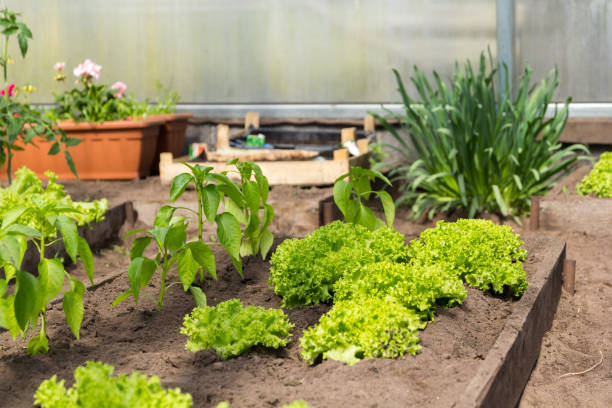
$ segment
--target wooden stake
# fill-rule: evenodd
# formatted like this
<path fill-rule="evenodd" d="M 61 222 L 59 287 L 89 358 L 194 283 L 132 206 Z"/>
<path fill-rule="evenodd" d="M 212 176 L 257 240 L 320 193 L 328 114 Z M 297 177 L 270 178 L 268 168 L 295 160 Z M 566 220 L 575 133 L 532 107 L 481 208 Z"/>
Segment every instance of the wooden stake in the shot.
<path fill-rule="evenodd" d="M 260 117 L 258 113 L 256 112 L 247 112 L 245 116 L 245 119 L 244 128 L 246 132 L 250 127 L 256 128 L 260 128 Z"/>
<path fill-rule="evenodd" d="M 341 129 L 341 144 L 343 144 L 348 141 L 355 141 L 355 135 L 356 129 L 357 128 L 353 127 L 351 128 L 347 128 Z"/>
<path fill-rule="evenodd" d="M 219 150 L 225 150 L 229 149 L 229 126 L 222 124 L 218 124 L 217 127 L 217 145 L 216 149 Z"/>
<path fill-rule="evenodd" d="M 358 139 L 357 142 L 357 146 L 359 150 L 360 154 L 364 154 L 368 152 L 369 148 L 369 140 L 366 138 L 362 138 L 364 139 Z"/>
<path fill-rule="evenodd" d="M 125 222 L 128 226 L 129 228 L 133 228 L 136 220 L 136 216 L 132 201 L 127 201 L 126 200 L 124 209 L 125 213 Z"/>
<path fill-rule="evenodd" d="M 529 220 L 530 224 L 530 228 L 531 230 L 535 230 L 539 229 L 540 202 L 541 197 L 537 196 L 532 196 L 531 199 L 531 203 L 530 218 Z"/>
<path fill-rule="evenodd" d="M 349 156 L 349 154 L 348 149 L 344 148 L 342 149 L 340 149 L 334 150 L 333 155 L 333 160 L 335 161 L 344 160 L 348 160 Z"/>
<path fill-rule="evenodd" d="M 571 295 L 573 296 L 575 292 L 575 274 L 576 260 L 571 260 L 565 259 L 563 266 L 563 272 L 562 276 L 563 282 L 563 289 Z"/>
<path fill-rule="evenodd" d="M 375 120 L 373 116 L 371 115 L 366 115 L 364 118 L 364 130 L 366 134 L 367 135 L 375 131 Z"/>

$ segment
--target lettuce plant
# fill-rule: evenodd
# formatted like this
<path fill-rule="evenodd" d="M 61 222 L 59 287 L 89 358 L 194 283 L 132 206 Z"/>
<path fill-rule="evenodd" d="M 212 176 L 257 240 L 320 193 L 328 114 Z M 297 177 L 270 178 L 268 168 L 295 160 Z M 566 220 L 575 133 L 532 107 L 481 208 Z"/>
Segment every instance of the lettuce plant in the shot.
<path fill-rule="evenodd" d="M 214 348 L 218 355 L 226 359 L 238 356 L 255 345 L 260 344 L 266 347 L 277 348 L 286 346 L 291 336 L 289 331 L 295 326 L 288 321 L 287 317 L 281 309 L 266 309 L 254 306 L 244 307 L 239 299 L 230 299 L 214 307 L 202 306 L 194 309 L 190 315 L 186 315 L 180 333 L 190 336 L 185 347 L 192 352 Z"/>
<path fill-rule="evenodd" d="M 300 340 L 301 354 L 304 360 L 311 364 L 320 356 L 324 359 L 332 359 L 344 362 L 348 365 L 353 365 L 361 359 L 377 357 L 392 358 L 402 357 L 406 353 L 417 354 L 420 350 L 418 331 L 426 326 L 418 312 L 403 306 L 391 298 L 357 298 L 359 299 L 337 302 L 328 313 L 322 316 L 318 324 L 305 330 Z"/>
<path fill-rule="evenodd" d="M 488 220 L 476 219 L 461 219 L 453 223 L 441 221 L 433 228 L 428 229 L 421 233 L 418 239 L 411 241 L 410 250 L 411 264 L 416 267 L 423 267 L 429 265 L 439 265 L 452 271 L 471 286 L 483 290 L 492 290 L 497 293 L 502 293 L 505 285 L 512 288 L 514 296 L 519 297 L 524 293 L 528 285 L 522 263 L 526 256 L 526 251 L 520 247 L 523 245 L 519 235 L 515 234 L 511 227 L 497 225 Z"/>
<path fill-rule="evenodd" d="M 399 143 L 397 148 L 405 163 L 401 167 L 393 163 L 392 177 L 404 182 L 400 188 L 402 194 L 395 204 L 405 203 L 412 206 L 413 217 L 418 218 L 426 212 L 431 219 L 435 213 L 458 209 L 467 212 L 470 218 L 481 212 L 499 213 L 505 216 L 523 216 L 529 212 L 531 196 L 542 195 L 566 174 L 577 161 L 583 158 L 579 153 L 589 153 L 584 145 L 562 146 L 558 140 L 567 120 L 569 100 L 547 117 L 547 110 L 558 84 L 557 72 L 553 71 L 543 81 L 531 86 L 531 69 L 527 66 L 518 86 L 515 98 L 500 94 L 495 86 L 497 79 L 492 57 L 488 65 L 485 56 L 481 54 L 479 66 L 474 68 L 468 60 L 463 67 L 456 65 L 456 71 L 448 82 L 444 82 L 434 70 L 433 83 L 415 66 L 412 80 L 419 99 L 410 98 L 399 73 L 394 71 L 406 113 L 398 114 L 389 111 L 387 116 L 374 115 Z M 401 132 L 386 119 L 398 120 L 402 128 Z"/>
<path fill-rule="evenodd" d="M 170 201 L 175 202 L 191 183 L 194 187 L 197 195 L 197 210 L 184 207 L 164 206 L 160 209 L 150 230 L 138 229 L 129 232 L 127 236 L 135 234 L 143 234 L 133 242 L 130 252 L 131 263 L 128 269 L 128 277 L 130 281 L 130 289 L 117 297 L 113 302 L 113 306 L 132 296 L 137 304 L 141 289 L 149 283 L 156 270 L 160 271 L 161 283 L 157 305 L 158 311 L 162 308 L 165 291 L 175 284 L 182 284 L 184 291 L 189 290 L 194 297 L 197 305 L 202 306 L 206 304 L 205 293 L 197 286 L 193 285 L 199 270 L 201 282 L 204 269 L 216 280 L 216 262 L 208 241 L 204 242 L 203 229 L 206 222 L 216 224 L 219 243 L 225 248 L 239 274 L 243 277 L 241 256 L 260 254 L 264 259 L 273 243 L 273 237 L 268 228 L 272 221 L 274 213 L 273 208 L 266 202 L 269 190 L 268 182 L 258 166 L 250 162 L 239 162 L 235 160 L 228 163 L 235 165 L 240 175 L 240 183 L 234 183 L 225 172 L 217 173 L 211 172 L 212 167 L 193 166 L 185 164 L 191 172 L 180 174 L 173 179 L 170 189 Z M 179 209 L 191 212 L 198 226 L 198 240 L 187 242 L 186 230 L 190 219 L 183 217 L 175 217 L 174 212 Z M 177 268 L 179 281 L 167 284 L 167 274 L 175 264 Z M 144 251 L 152 243 L 158 248 L 154 257 L 144 257 Z M 224 203 L 225 211 L 217 215 L 221 203 Z"/>
<path fill-rule="evenodd" d="M 612 152 L 607 152 L 602 154 L 598 162 L 594 166 L 590 173 L 586 176 L 583 179 L 577 187 L 577 192 L 582 195 L 594 195 L 601 198 L 612 198 Z"/>
<path fill-rule="evenodd" d="M 373 298 L 384 299 L 390 297 L 394 299 L 405 307 L 432 314 L 435 303 L 449 307 L 462 303 L 467 294 L 462 282 L 452 270 L 441 265 L 413 265 L 384 261 L 363 266 L 344 276 L 335 286 L 336 292 L 334 296 L 334 302 L 349 300 Z"/>
<path fill-rule="evenodd" d="M 41 231 L 53 226 L 47 226 L 45 218 L 37 218 L 35 209 L 36 205 L 33 201 L 40 200 L 47 203 L 53 202 L 60 207 L 73 210 L 70 214 L 71 218 L 75 220 L 79 226 L 102 220 L 108 208 L 108 201 L 104 199 L 88 202 L 75 202 L 66 192 L 63 185 L 58 183 L 56 175 L 50 171 L 45 172 L 45 176 L 49 178 L 46 187 L 42 187 L 42 182 L 34 172 L 25 166 L 16 171 L 16 177 L 9 186 L 4 189 L 0 188 L 0 221 L 6 214 L 19 207 L 31 210 L 24 211 L 16 223 Z"/>
<path fill-rule="evenodd" d="M 42 382 L 34 396 L 34 403 L 44 408 L 68 408 L 91 407 L 122 408 L 145 408 L 158 407 L 187 408 L 192 407 L 192 398 L 190 394 L 183 393 L 177 388 L 165 390 L 161 385 L 159 377 L 153 376 L 149 378 L 135 371 L 128 376 L 124 374 L 113 376 L 114 369 L 112 365 L 88 361 L 86 366 L 77 367 L 74 373 L 75 384 L 67 390 L 64 384 L 64 380 L 57 381 L 56 375 Z"/>
<path fill-rule="evenodd" d="M 278 295 L 283 297 L 282 306 L 290 308 L 327 302 L 332 298 L 336 282 L 346 274 L 364 265 L 385 260 L 392 262 L 404 262 L 409 258 L 403 235 L 390 228 L 381 228 L 375 231 L 371 231 L 360 225 L 336 221 L 314 231 L 303 239 L 289 239 L 282 242 L 272 256 L 269 284 Z"/>
<path fill-rule="evenodd" d="M 386 223 L 389 227 L 392 227 L 395 215 L 395 206 L 391 197 L 386 191 L 382 190 L 373 191 L 370 184 L 377 179 L 381 180 L 391 187 L 391 182 L 380 172 L 359 167 L 351 167 L 350 172 L 341 176 L 335 181 L 333 189 L 333 197 L 335 203 L 342 213 L 346 222 L 357 224 L 364 226 L 370 230 L 374 230 L 383 227 L 385 224 L 382 220 L 378 219 L 370 209 L 362 203 L 362 199 L 368 200 L 372 194 L 377 195 L 382 204 L 385 215 Z M 345 181 L 346 177 L 350 180 Z"/>
<path fill-rule="evenodd" d="M 28 353 L 33 354 L 48 352 L 49 347 L 46 332 L 46 305 L 61 292 L 66 278 L 70 288 L 63 293 L 63 308 L 67 322 L 74 336 L 78 339 L 84 311 L 83 298 L 85 287 L 81 281 L 73 277 L 65 270 L 62 260 L 55 258 L 48 258 L 47 248 L 58 240 L 62 240 L 67 253 L 73 262 L 81 258 L 89 279 L 93 285 L 93 257 L 87 242 L 78 235 L 77 226 L 73 216 L 79 210 L 67 206 L 53 194 L 36 190 L 36 182 L 29 186 L 33 189 L 25 188 L 23 176 L 29 174 L 24 170 L 18 177 L 19 183 L 15 183 L 17 194 L 23 188 L 28 201 L 27 205 L 15 205 L 3 212 L 0 228 L 0 265 L 4 271 L 4 278 L 0 279 L 0 326 L 8 329 L 14 339 L 20 334 L 25 337 L 30 327 L 35 331 L 40 319 L 40 330 L 38 335 L 31 337 L 28 343 Z M 35 245 L 40 255 L 37 277 L 21 269 L 28 239 Z M 59 189 L 50 183 L 52 191 Z"/>

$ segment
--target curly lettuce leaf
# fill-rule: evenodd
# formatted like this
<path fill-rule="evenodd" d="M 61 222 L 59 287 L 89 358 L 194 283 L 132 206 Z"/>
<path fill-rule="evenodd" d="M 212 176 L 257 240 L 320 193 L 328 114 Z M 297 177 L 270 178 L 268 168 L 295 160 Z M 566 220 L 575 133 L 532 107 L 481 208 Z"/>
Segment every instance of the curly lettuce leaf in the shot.
<path fill-rule="evenodd" d="M 451 223 L 443 221 L 438 222 L 436 226 L 422 232 L 418 239 L 411 241 L 409 250 L 411 259 L 410 264 L 416 267 L 431 265 L 445 265 L 472 287 L 484 290 L 492 290 L 497 293 L 503 293 L 505 285 L 512 288 L 514 296 L 519 297 L 524 293 L 528 285 L 522 263 L 526 257 L 526 251 L 520 247 L 523 245 L 519 235 L 514 233 L 511 227 L 497 225 L 490 221 L 479 219 L 462 219 Z"/>
<path fill-rule="evenodd" d="M 328 313 L 322 316 L 318 324 L 306 330 L 300 340 L 301 354 L 304 360 L 311 364 L 320 356 L 324 359 L 335 359 L 351 365 L 365 358 L 402 358 L 406 353 L 417 354 L 420 350 L 418 331 L 426 326 L 418 312 L 403 306 L 391 298 L 382 299 L 374 298 L 359 298 L 354 300 L 344 301 L 336 303 Z"/>
<path fill-rule="evenodd" d="M 129 375 L 112 376 L 114 369 L 112 365 L 89 361 L 85 367 L 81 366 L 76 369 L 74 374 L 75 384 L 67 390 L 62 379 L 58 383 L 56 375 L 42 382 L 35 394 L 35 404 L 41 405 L 41 408 L 70 408 L 103 406 L 110 408 L 138 408 L 161 407 L 188 408 L 192 406 L 192 398 L 190 394 L 183 393 L 177 388 L 165 390 L 161 386 L 160 379 L 155 376 L 148 378 L 136 371 Z"/>
<path fill-rule="evenodd" d="M 580 184 L 577 187 L 577 192 L 582 195 L 594 195 L 601 198 L 612 198 L 612 152 L 606 152 L 601 155 L 599 160 L 588 175 L 584 177 Z"/>
<path fill-rule="evenodd" d="M 390 228 L 381 228 L 373 232 L 362 226 L 335 221 L 314 231 L 303 239 L 289 239 L 280 244 L 271 258 L 271 276 L 268 284 L 282 299 L 282 306 L 289 308 L 328 302 L 333 296 L 336 282 L 346 274 L 364 265 L 385 260 L 392 262 L 406 262 L 409 256 L 403 235 Z"/>
<path fill-rule="evenodd" d="M 446 264 L 441 264 L 421 266 L 385 261 L 367 265 L 347 275 L 338 282 L 336 286 L 335 301 L 368 298 L 384 299 L 390 296 L 403 306 L 423 312 L 432 311 L 436 303 L 449 307 L 462 303 L 467 294 L 462 280 L 458 278 Z"/>
<path fill-rule="evenodd" d="M 213 307 L 205 306 L 193 309 L 191 314 L 185 316 L 181 333 L 189 336 L 185 348 L 193 352 L 214 348 L 218 355 L 226 359 L 240 355 L 255 345 L 260 344 L 266 347 L 277 348 L 286 346 L 291 336 L 289 331 L 295 326 L 288 321 L 287 317 L 281 309 L 266 309 L 254 306 L 244 307 L 239 299 L 231 299 Z"/>

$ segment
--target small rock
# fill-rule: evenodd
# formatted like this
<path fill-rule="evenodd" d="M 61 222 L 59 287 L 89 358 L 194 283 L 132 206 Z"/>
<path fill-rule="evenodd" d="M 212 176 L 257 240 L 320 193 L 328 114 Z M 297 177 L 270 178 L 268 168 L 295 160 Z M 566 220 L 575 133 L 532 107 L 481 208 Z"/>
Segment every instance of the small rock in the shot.
<path fill-rule="evenodd" d="M 223 363 L 218 361 L 218 362 L 213 363 L 211 366 L 213 369 L 217 370 L 221 370 L 223 367 Z"/>

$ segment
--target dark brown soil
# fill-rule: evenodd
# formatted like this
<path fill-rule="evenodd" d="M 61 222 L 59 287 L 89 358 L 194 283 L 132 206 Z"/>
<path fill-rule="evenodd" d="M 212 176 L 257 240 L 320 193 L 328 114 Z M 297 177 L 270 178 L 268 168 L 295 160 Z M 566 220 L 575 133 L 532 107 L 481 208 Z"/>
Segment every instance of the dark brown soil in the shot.
<path fill-rule="evenodd" d="M 289 311 L 290 320 L 296 325 L 293 339 L 286 350 L 273 351 L 257 348 L 234 360 L 224 362 L 211 351 L 194 354 L 184 350 L 185 337 L 177 333 L 183 317 L 194 304 L 178 287 L 171 288 L 162 312 L 154 311 L 153 302 L 145 298 L 137 308 L 129 300 L 111 311 L 107 308 L 112 298 L 127 288 L 125 243 L 119 241 L 94 258 L 97 283 L 121 272 L 120 277 L 87 294 L 84 327 L 80 342 L 72 338 L 57 305 L 51 312 L 51 351 L 48 355 L 32 357 L 27 355 L 21 342 L 14 343 L 6 333 L 0 335 L 0 407 L 31 406 L 33 393 L 40 382 L 55 373 L 71 383 L 73 369 L 88 360 L 98 359 L 116 365 L 118 373 L 138 369 L 150 375 L 159 375 L 166 386 L 178 386 L 193 394 L 196 407 L 213 405 L 222 400 L 232 400 L 233 406 L 278 406 L 297 398 L 305 398 L 314 407 L 340 406 L 373 407 L 424 405 L 429 406 L 451 406 L 450 396 L 458 396 L 475 371 L 480 359 L 495 339 L 512 304 L 472 291 L 463 306 L 441 312 L 422 334 L 423 353 L 403 361 L 366 360 L 350 368 L 331 360 L 310 368 L 300 360 L 298 339 L 303 328 L 315 323 L 328 306 Z M 520 403 L 521 407 L 577 407 L 612 407 L 612 325 L 609 320 L 612 310 L 612 241 L 582 234 L 552 232 L 543 234 L 567 240 L 568 258 L 577 260 L 575 296 L 563 295 L 552 328 L 545 337 L 540 358 Z M 331 189 L 274 187 L 269 195 L 277 216 L 271 228 L 276 235 L 303 235 L 318 227 L 317 201 L 330 194 Z M 208 281 L 205 289 L 211 304 L 237 295 L 246 303 L 277 307 L 280 300 L 266 287 L 267 264 L 254 260 L 247 265 L 247 281 L 242 284 L 226 260 L 221 260 L 219 282 Z M 68 182 L 68 191 L 77 199 L 108 197 L 112 205 L 128 200 L 166 203 L 168 191 L 156 178 L 123 182 Z M 434 223 L 416 224 L 405 221 L 405 211 L 399 211 L 395 226 L 410 239 Z M 603 354 L 603 363 L 587 373 L 560 379 L 563 374 L 583 371 L 597 363 Z M 478 322 L 472 329 L 467 323 Z M 83 275 L 78 267 L 73 273 Z M 193 199 L 188 191 L 185 199 Z"/>
<path fill-rule="evenodd" d="M 503 327 L 505 318 L 512 312 L 513 302 L 471 290 L 463 306 L 439 310 L 435 319 L 421 335 L 422 353 L 404 360 L 370 359 L 350 368 L 333 360 L 309 367 L 299 356 L 299 337 L 305 328 L 316 323 L 321 315 L 329 309 L 328 305 L 288 310 L 289 319 L 295 324 L 293 340 L 286 349 L 272 350 L 257 347 L 236 359 L 224 361 L 211 350 L 194 353 L 184 350 L 186 337 L 178 333 L 183 317 L 194 307 L 192 299 L 176 286 L 167 293 L 162 311 L 156 311 L 152 300 L 143 297 L 137 307 L 129 300 L 110 310 L 109 302 L 129 286 L 126 274 L 122 274 L 86 293 L 85 300 L 86 307 L 81 340 L 74 340 L 64 321 L 59 305 L 54 306 L 48 314 L 51 351 L 47 355 L 27 356 L 21 342 L 13 343 L 6 332 L 0 335 L 0 340 L 4 346 L 0 354 L 0 382 L 1 405 L 9 407 L 31 406 L 33 393 L 41 381 L 55 374 L 71 383 L 73 369 L 89 360 L 98 360 L 115 365 L 118 372 L 128 372 L 135 369 L 150 375 L 159 375 L 166 386 L 177 387 L 192 394 L 197 407 L 214 406 L 225 399 L 237 407 L 278 406 L 298 398 L 308 401 L 315 407 L 333 406 L 380 407 L 427 406 L 450 406 L 471 378 Z M 254 257 L 246 260 L 245 271 L 246 281 L 242 282 L 223 252 L 217 251 L 219 281 L 206 280 L 205 291 L 211 305 L 238 296 L 244 303 L 270 307 L 280 307 L 280 300 L 267 286 L 270 264 Z M 128 258 L 115 249 L 104 253 L 96 259 L 96 267 L 125 271 Z M 544 249 L 545 243 L 529 240 L 526 248 L 533 255 Z M 528 275 L 534 272 L 538 259 L 531 255 L 525 265 Z M 146 292 L 155 297 L 158 282 Z"/>

